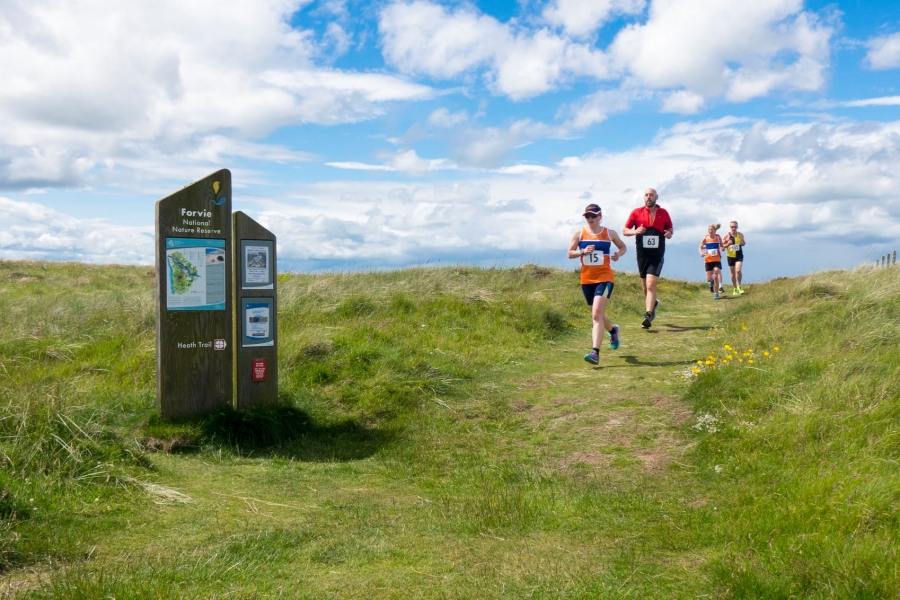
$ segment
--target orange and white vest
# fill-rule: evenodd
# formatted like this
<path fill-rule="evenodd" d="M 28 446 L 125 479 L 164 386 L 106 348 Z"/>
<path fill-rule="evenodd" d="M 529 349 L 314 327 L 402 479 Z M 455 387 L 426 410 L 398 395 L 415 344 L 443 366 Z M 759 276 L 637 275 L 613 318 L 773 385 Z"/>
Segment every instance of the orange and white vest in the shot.
<path fill-rule="evenodd" d="M 582 251 L 589 246 L 594 245 L 594 252 L 584 254 L 581 258 L 582 267 L 580 280 L 582 284 L 608 282 L 614 282 L 614 273 L 610 265 L 610 254 L 613 245 L 607 228 L 603 227 L 598 234 L 593 233 L 587 228 L 583 226 L 580 237 L 579 247 Z"/>

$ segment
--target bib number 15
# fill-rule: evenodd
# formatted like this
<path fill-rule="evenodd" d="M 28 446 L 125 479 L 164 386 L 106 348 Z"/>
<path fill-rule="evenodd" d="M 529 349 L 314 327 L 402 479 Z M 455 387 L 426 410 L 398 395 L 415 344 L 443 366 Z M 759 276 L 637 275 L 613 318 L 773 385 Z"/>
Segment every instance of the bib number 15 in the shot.
<path fill-rule="evenodd" d="M 604 257 L 605 255 L 601 252 L 596 251 L 591 253 L 587 253 L 583 255 L 583 260 L 584 264 L 589 265 L 602 265 L 604 262 Z"/>

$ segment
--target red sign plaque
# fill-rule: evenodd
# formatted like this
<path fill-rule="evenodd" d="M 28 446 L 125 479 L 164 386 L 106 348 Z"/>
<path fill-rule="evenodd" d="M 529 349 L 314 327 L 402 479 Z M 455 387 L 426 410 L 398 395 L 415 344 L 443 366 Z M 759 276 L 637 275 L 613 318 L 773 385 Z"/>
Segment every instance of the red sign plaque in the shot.
<path fill-rule="evenodd" d="M 266 361 L 262 359 L 254 359 L 252 362 L 252 381 L 257 382 L 261 381 L 265 381 L 266 377 Z"/>

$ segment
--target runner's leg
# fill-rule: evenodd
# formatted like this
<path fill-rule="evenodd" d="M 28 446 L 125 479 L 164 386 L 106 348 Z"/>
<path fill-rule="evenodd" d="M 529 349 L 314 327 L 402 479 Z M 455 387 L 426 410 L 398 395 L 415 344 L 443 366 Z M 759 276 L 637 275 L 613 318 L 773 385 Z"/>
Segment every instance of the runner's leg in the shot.
<path fill-rule="evenodd" d="M 658 276 L 648 274 L 644 283 L 646 311 L 652 313 L 657 299 L 657 290 Z"/>
<path fill-rule="evenodd" d="M 742 282 L 742 261 L 738 261 L 735 265 L 734 270 L 736 273 L 737 283 L 737 287 L 741 288 Z"/>
<path fill-rule="evenodd" d="M 592 317 L 593 321 L 592 336 L 593 348 L 600 348 L 603 338 L 604 333 L 612 329 L 612 324 L 610 319 L 605 313 L 608 302 L 608 298 L 601 296 L 595 296 L 592 305 Z"/>

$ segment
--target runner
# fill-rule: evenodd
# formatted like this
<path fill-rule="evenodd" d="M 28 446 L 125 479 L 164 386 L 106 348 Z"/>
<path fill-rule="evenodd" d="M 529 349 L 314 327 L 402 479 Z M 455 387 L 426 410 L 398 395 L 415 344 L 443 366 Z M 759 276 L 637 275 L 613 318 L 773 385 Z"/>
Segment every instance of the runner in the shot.
<path fill-rule="evenodd" d="M 700 244 L 699 250 L 700 256 L 704 258 L 706 273 L 706 278 L 710 285 L 710 291 L 714 291 L 714 299 L 720 299 L 719 291 L 722 282 L 721 277 L 721 251 L 723 248 L 723 241 L 720 235 L 715 232 L 722 226 L 719 223 L 708 225 L 708 235 L 704 237 Z"/>
<path fill-rule="evenodd" d="M 580 279 L 585 299 L 591 308 L 593 325 L 592 332 L 593 348 L 589 354 L 585 355 L 584 360 L 595 365 L 599 364 L 599 351 L 604 331 L 609 332 L 611 349 L 618 349 L 620 342 L 618 325 L 613 325 L 610 318 L 605 312 L 614 287 L 614 274 L 609 261 L 615 261 L 626 252 L 626 246 L 615 231 L 601 226 L 602 216 L 601 208 L 596 204 L 588 204 L 583 214 L 588 224 L 573 234 L 568 252 L 568 259 L 580 258 L 582 267 Z M 618 250 L 610 255 L 611 245 L 615 245 Z"/>
<path fill-rule="evenodd" d="M 637 264 L 645 300 L 645 315 L 641 325 L 645 329 L 649 329 L 655 317 L 659 302 L 657 298 L 657 286 L 663 265 L 666 239 L 671 239 L 674 231 L 672 221 L 667 211 L 656 204 L 658 195 L 655 189 L 649 187 L 644 194 L 644 206 L 633 210 L 625 223 L 622 233 L 626 236 L 636 236 Z"/>
<path fill-rule="evenodd" d="M 743 234 L 737 230 L 738 225 L 737 221 L 730 222 L 730 231 L 724 235 L 723 244 L 727 247 L 726 256 L 728 265 L 730 270 L 731 280 L 733 287 L 733 296 L 745 293 L 741 286 L 742 282 L 742 273 L 743 253 L 742 249 L 745 244 L 745 238 Z"/>

